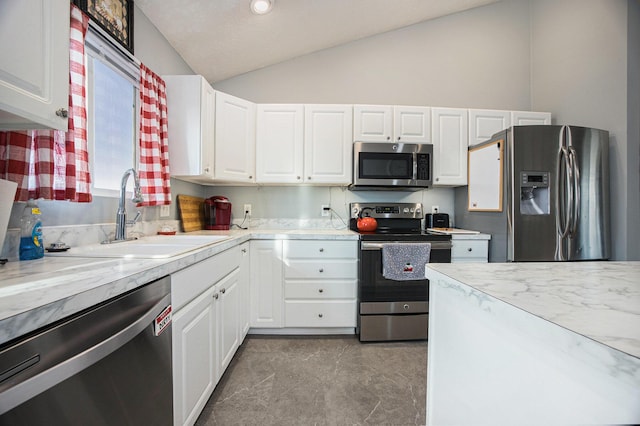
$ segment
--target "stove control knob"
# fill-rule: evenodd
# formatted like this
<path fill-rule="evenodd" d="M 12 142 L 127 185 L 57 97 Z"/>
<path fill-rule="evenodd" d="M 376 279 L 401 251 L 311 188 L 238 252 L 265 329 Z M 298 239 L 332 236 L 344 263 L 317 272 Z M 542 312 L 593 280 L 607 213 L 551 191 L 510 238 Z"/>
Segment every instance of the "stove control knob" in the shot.
<path fill-rule="evenodd" d="M 405 207 L 403 210 L 404 213 L 408 213 L 409 212 L 409 208 Z"/>
<path fill-rule="evenodd" d="M 410 208 L 410 212 L 413 213 L 414 213 L 414 208 Z"/>
<path fill-rule="evenodd" d="M 420 213 L 421 215 L 421 208 L 416 208 L 415 211 L 415 213 L 419 215 Z"/>
<path fill-rule="evenodd" d="M 357 218 L 360 212 L 358 208 L 357 207 L 353 207 L 352 210 L 352 218 Z"/>

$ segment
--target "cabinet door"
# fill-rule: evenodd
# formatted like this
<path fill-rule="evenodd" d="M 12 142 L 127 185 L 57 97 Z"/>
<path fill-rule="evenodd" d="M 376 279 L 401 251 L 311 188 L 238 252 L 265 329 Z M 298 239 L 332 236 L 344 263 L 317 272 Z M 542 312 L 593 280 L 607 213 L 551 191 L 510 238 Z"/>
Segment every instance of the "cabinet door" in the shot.
<path fill-rule="evenodd" d="M 303 164 L 304 112 L 303 105 L 259 104 L 257 108 L 256 149 L 256 183 L 301 183 L 303 174 Z"/>
<path fill-rule="evenodd" d="M 214 290 L 210 289 L 181 309 L 174 315 L 172 323 L 172 344 L 174 425 L 193 425 L 214 389 L 218 376 L 216 358 L 216 305 L 213 298 Z"/>
<path fill-rule="evenodd" d="M 393 108 L 390 106 L 364 105 L 354 105 L 353 110 L 353 141 L 364 142 L 390 142 L 393 136 Z"/>
<path fill-rule="evenodd" d="M 511 126 L 511 114 L 509 111 L 495 110 L 481 110 L 473 109 L 469 111 L 469 135 L 468 146 L 470 147 L 489 140 L 494 134 Z"/>
<path fill-rule="evenodd" d="M 31 0 L 11 1 L 0 1 L 0 82 L 0 129 L 36 129 L 49 128 L 67 131 L 69 119 L 56 115 L 56 111 L 60 109 L 68 110 L 69 100 L 69 31 L 70 13 L 69 2 L 64 0 Z"/>
<path fill-rule="evenodd" d="M 467 184 L 467 157 L 468 141 L 467 110 L 450 108 L 432 108 L 432 139 L 434 155 L 433 162 L 434 177 L 433 182 L 434 186 L 462 186 Z"/>
<path fill-rule="evenodd" d="M 250 242 L 245 242 L 240 247 L 241 255 L 239 283 L 240 289 L 239 299 L 240 309 L 240 345 L 247 334 L 250 327 L 250 258 Z"/>
<path fill-rule="evenodd" d="M 193 177 L 205 179 L 214 179 L 215 105 L 215 91 L 201 75 L 163 75 L 167 90 L 167 107 L 169 111 L 168 120 L 169 153 L 171 161 L 171 174 L 175 177 Z"/>
<path fill-rule="evenodd" d="M 251 306 L 251 327 L 260 328 L 281 328 L 283 324 L 282 313 L 283 309 L 283 279 L 282 240 L 253 240 L 251 244 L 250 256 L 251 272 L 250 292 Z"/>
<path fill-rule="evenodd" d="M 239 310 L 240 306 L 239 273 L 239 269 L 235 269 L 232 273 L 223 278 L 216 286 L 219 294 L 220 313 L 219 320 L 219 372 L 221 376 L 227 368 L 240 344 L 240 315 Z"/>
<path fill-rule="evenodd" d="M 305 149 L 304 174 L 305 183 L 328 184 L 349 184 L 351 180 L 352 166 L 351 162 L 352 152 L 352 127 L 353 108 L 348 105 L 305 105 L 305 134 L 304 145 Z"/>
<path fill-rule="evenodd" d="M 551 113 L 543 112 L 517 111 L 511 111 L 511 121 L 512 125 L 551 125 Z"/>
<path fill-rule="evenodd" d="M 431 111 L 429 107 L 397 106 L 394 109 L 394 118 L 393 122 L 394 130 L 394 141 L 408 143 L 429 143 L 431 139 Z"/>
<path fill-rule="evenodd" d="M 255 117 L 256 113 L 255 106 L 252 102 L 220 92 L 216 92 L 215 150 L 215 179 L 225 181 L 244 183 L 250 183 L 255 181 Z"/>

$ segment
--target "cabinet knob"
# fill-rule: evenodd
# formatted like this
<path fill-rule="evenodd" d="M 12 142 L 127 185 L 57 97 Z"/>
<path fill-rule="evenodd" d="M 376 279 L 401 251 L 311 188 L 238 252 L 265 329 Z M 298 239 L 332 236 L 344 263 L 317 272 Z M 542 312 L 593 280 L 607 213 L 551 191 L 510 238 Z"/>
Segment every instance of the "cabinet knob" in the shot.
<path fill-rule="evenodd" d="M 223 294 L 227 293 L 226 292 L 226 289 L 224 288 L 222 288 L 220 292 Z"/>
<path fill-rule="evenodd" d="M 311 178 L 312 177 L 308 176 L 307 180 L 311 180 Z"/>
<path fill-rule="evenodd" d="M 387 136 L 386 139 L 389 140 L 392 138 L 389 136 Z"/>
<path fill-rule="evenodd" d="M 243 248 L 242 250 L 241 248 L 241 252 L 244 254 L 248 253 L 247 252 L 247 250 Z"/>
<path fill-rule="evenodd" d="M 467 249 L 469 251 L 467 252 L 472 252 L 472 248 L 471 247 Z"/>
<path fill-rule="evenodd" d="M 324 271 L 323 268 L 320 268 L 319 271 L 321 273 Z"/>
<path fill-rule="evenodd" d="M 60 108 L 55 112 L 56 116 L 63 118 L 67 118 L 68 116 L 68 110 L 65 108 Z"/>
<path fill-rule="evenodd" d="M 297 176 L 297 180 L 300 180 L 301 178 L 301 176 Z"/>
<path fill-rule="evenodd" d="M 218 299 L 219 298 L 219 294 L 218 293 L 214 293 L 213 296 L 214 299 Z"/>
<path fill-rule="evenodd" d="M 319 293 L 323 293 L 323 289 L 319 289 Z"/>
<path fill-rule="evenodd" d="M 319 250 L 320 252 L 324 252 L 324 248 L 320 248 Z"/>
<path fill-rule="evenodd" d="M 211 168 L 208 167 L 204 168 L 204 172 L 207 173 L 211 172 L 210 171 L 210 169 Z"/>
<path fill-rule="evenodd" d="M 437 180 L 435 181 L 439 181 L 439 177 L 435 179 Z"/>
<path fill-rule="evenodd" d="M 254 176 L 249 176 L 248 179 L 252 179 L 253 177 Z"/>
<path fill-rule="evenodd" d="M 318 315 L 319 318 L 323 318 L 323 314 L 321 313 L 319 314 Z"/>

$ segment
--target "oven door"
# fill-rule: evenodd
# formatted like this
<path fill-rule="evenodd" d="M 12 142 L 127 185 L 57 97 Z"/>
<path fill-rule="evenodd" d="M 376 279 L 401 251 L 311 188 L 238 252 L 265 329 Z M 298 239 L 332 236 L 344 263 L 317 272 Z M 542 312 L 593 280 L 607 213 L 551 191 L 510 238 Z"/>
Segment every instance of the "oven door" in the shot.
<path fill-rule="evenodd" d="M 386 279 L 382 273 L 382 246 L 386 243 L 402 243 L 397 241 L 374 242 L 370 241 L 362 241 L 360 254 L 359 297 L 359 302 L 387 302 L 428 301 L 429 288 L 429 282 L 426 278 L 422 280 L 416 280 L 398 281 Z M 449 263 L 451 259 L 451 241 L 446 241 L 431 242 L 430 262 L 437 263 Z"/>

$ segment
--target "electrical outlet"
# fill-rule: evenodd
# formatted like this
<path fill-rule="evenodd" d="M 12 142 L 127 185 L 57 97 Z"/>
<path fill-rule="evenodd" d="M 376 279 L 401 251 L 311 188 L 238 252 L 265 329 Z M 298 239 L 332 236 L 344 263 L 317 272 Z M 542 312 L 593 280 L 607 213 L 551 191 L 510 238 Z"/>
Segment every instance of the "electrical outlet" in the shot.
<path fill-rule="evenodd" d="M 247 216 L 251 216 L 252 214 L 252 205 L 250 204 L 244 204 L 244 214 Z"/>
<path fill-rule="evenodd" d="M 160 217 L 169 217 L 170 215 L 170 206 L 168 205 L 162 205 L 160 209 Z"/>
<path fill-rule="evenodd" d="M 326 217 L 330 216 L 330 206 L 328 205 L 321 205 L 321 216 Z"/>
<path fill-rule="evenodd" d="M 439 206 L 436 205 L 431 207 L 431 213 L 434 214 L 439 212 Z"/>

